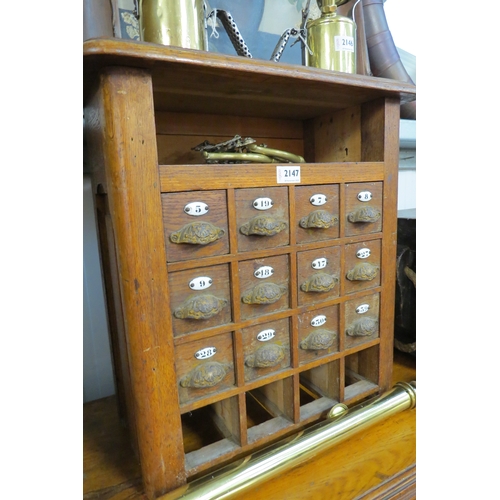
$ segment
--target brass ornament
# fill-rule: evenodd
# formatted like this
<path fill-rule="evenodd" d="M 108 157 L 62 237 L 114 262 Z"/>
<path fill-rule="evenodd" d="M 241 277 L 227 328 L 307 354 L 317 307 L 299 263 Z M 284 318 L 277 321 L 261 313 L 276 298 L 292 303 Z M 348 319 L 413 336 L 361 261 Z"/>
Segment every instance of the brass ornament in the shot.
<path fill-rule="evenodd" d="M 369 336 L 373 334 L 377 331 L 378 327 L 378 320 L 375 318 L 369 317 L 365 317 L 356 321 L 346 329 L 346 334 L 353 337 L 365 336 Z"/>
<path fill-rule="evenodd" d="M 203 221 L 195 221 L 184 226 L 170 235 L 170 241 L 177 244 L 183 244 L 181 243 L 200 245 L 206 245 L 221 238 L 225 233 L 224 229 L 217 227 L 209 222 Z"/>
<path fill-rule="evenodd" d="M 287 285 L 277 284 L 270 282 L 258 283 L 254 288 L 253 288 L 242 296 L 242 302 L 246 304 L 271 304 L 277 302 L 288 290 Z"/>
<path fill-rule="evenodd" d="M 318 272 L 310 276 L 305 282 L 301 284 L 300 289 L 305 292 L 327 292 L 333 289 L 339 282 L 339 277 L 322 272 Z"/>
<path fill-rule="evenodd" d="M 271 215 L 265 214 L 256 216 L 244 224 L 240 228 L 240 232 L 245 235 L 272 236 L 277 234 L 286 229 L 288 226 L 287 222 L 276 218 Z"/>
<path fill-rule="evenodd" d="M 352 269 L 347 272 L 346 276 L 348 280 L 353 281 L 370 281 L 374 279 L 377 275 L 381 267 L 367 262 L 356 264 Z"/>
<path fill-rule="evenodd" d="M 198 295 L 188 298 L 185 302 L 175 309 L 174 316 L 179 319 L 208 319 L 217 314 L 228 304 L 228 300 L 224 298 L 219 298 L 210 294 L 203 295 Z"/>
<path fill-rule="evenodd" d="M 260 347 L 252 354 L 246 357 L 245 364 L 250 367 L 259 368 L 263 368 L 272 367 L 277 365 L 284 360 L 286 348 L 277 344 L 268 344 Z"/>
<path fill-rule="evenodd" d="M 323 329 L 317 329 L 310 333 L 306 338 L 301 341 L 299 345 L 301 349 L 306 350 L 322 350 L 327 349 L 332 346 L 337 336 L 336 332 Z"/>
<path fill-rule="evenodd" d="M 356 210 L 356 211 L 349 213 L 347 217 L 349 221 L 353 223 L 362 222 L 375 222 L 379 220 L 381 216 L 381 211 L 375 207 L 369 206 L 361 207 Z"/>
<path fill-rule="evenodd" d="M 337 224 L 339 220 L 337 216 L 331 214 L 325 210 L 315 210 L 308 215 L 302 218 L 299 223 L 300 227 L 307 229 L 310 228 L 320 228 L 324 229 L 332 227 Z"/>
<path fill-rule="evenodd" d="M 231 369 L 231 364 L 225 364 L 214 361 L 208 361 L 199 365 L 192 370 L 180 380 L 180 386 L 186 388 L 206 388 L 215 386 L 222 381 Z"/>

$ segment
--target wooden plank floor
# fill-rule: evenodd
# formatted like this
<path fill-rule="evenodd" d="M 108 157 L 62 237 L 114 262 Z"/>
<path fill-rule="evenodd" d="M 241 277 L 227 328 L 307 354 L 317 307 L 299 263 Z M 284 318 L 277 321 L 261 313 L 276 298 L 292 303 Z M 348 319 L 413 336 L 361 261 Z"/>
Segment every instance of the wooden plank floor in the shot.
<path fill-rule="evenodd" d="M 416 409 L 402 412 L 365 431 L 360 433 L 320 454 L 315 458 L 239 495 L 238 500 L 272 499 L 277 500 L 370 500 L 381 499 L 408 500 L 416 498 Z M 139 464 L 130 447 L 126 430 L 118 418 L 116 397 L 112 396 L 83 405 L 83 457 L 84 467 L 83 500 L 146 500 L 141 482 Z M 415 357 L 395 351 L 393 382 L 416 380 Z"/>

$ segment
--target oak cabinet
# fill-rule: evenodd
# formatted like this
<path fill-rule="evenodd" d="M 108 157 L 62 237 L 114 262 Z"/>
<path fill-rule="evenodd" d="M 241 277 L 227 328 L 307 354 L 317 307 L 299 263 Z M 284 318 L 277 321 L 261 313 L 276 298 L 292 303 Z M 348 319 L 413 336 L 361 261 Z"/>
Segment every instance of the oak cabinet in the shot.
<path fill-rule="evenodd" d="M 86 140 L 91 167 L 120 408 L 140 460 L 146 492 L 151 499 L 184 483 L 189 478 L 211 470 L 323 418 L 336 402 L 351 404 L 389 389 L 391 381 L 394 307 L 399 110 L 401 103 L 415 99 L 415 87 L 401 82 L 136 42 L 97 39 L 84 42 L 84 93 Z M 304 164 L 205 164 L 193 147 L 205 140 L 220 142 L 237 134 L 304 157 Z M 208 428 L 200 442 L 185 439 L 186 429 L 195 426 Z"/>

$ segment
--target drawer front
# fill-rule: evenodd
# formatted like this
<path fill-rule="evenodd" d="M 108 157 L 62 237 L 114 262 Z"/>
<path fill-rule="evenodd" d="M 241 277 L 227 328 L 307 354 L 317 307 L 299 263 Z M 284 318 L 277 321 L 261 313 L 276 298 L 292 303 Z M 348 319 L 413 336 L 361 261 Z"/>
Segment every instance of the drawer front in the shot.
<path fill-rule="evenodd" d="M 174 336 L 185 334 L 225 324 L 232 323 L 229 269 L 228 264 L 219 265 L 169 273 L 169 283 L 172 318 L 172 325 Z"/>
<path fill-rule="evenodd" d="M 335 239 L 339 237 L 339 185 L 314 185 L 312 186 L 300 186 L 295 189 L 295 207 L 297 224 L 296 231 L 296 237 L 297 243 L 305 243 Z"/>
<path fill-rule="evenodd" d="M 379 337 L 380 299 L 378 293 L 362 298 L 345 302 L 345 348 L 348 349 L 369 341 Z"/>
<path fill-rule="evenodd" d="M 305 313 L 298 316 L 299 329 L 299 361 L 301 365 L 339 351 L 339 306 L 335 305 Z"/>
<path fill-rule="evenodd" d="M 182 261 L 225 254 L 229 253 L 229 238 L 226 193 L 222 190 L 216 191 L 197 191 L 162 194 L 162 210 L 164 225 L 167 258 L 168 262 Z"/>
<path fill-rule="evenodd" d="M 346 294 L 352 293 L 376 287 L 380 285 L 381 266 L 381 240 L 374 240 L 346 245 L 345 250 L 344 290 Z"/>
<path fill-rule="evenodd" d="M 232 333 L 227 333 L 176 346 L 175 351 L 175 362 L 180 403 L 185 404 L 227 390 L 235 385 Z"/>
<path fill-rule="evenodd" d="M 244 360 L 245 380 L 248 381 L 264 377 L 268 375 L 290 366 L 290 331 L 288 319 L 283 319 L 242 329 Z"/>
<path fill-rule="evenodd" d="M 270 187 L 268 188 L 261 188 L 239 189 L 235 191 L 237 231 L 238 251 L 241 252 L 268 249 L 288 245 L 290 240 L 289 236 L 290 230 L 288 200 L 288 189 L 284 187 Z"/>
<path fill-rule="evenodd" d="M 298 294 L 298 306 L 315 304 L 338 297 L 340 288 L 340 260 L 341 250 L 339 246 L 334 246 L 322 249 L 298 252 L 297 257 L 297 272 L 298 280 L 297 284 Z"/>
<path fill-rule="evenodd" d="M 382 182 L 372 182 L 368 183 L 355 183 L 346 185 L 346 200 L 345 209 L 346 225 L 345 232 L 346 236 L 350 236 L 380 232 L 382 229 Z"/>
<path fill-rule="evenodd" d="M 289 279 L 290 273 L 289 259 L 288 255 L 278 256 L 239 262 L 239 270 L 241 297 L 241 317 L 243 320 L 268 314 L 287 309 L 290 307 L 289 292 Z"/>

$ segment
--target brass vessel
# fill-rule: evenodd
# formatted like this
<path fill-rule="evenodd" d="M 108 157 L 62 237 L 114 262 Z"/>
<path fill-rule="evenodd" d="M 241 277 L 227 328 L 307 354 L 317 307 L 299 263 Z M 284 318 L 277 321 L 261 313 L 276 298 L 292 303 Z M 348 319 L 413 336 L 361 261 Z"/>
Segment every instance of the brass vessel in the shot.
<path fill-rule="evenodd" d="M 316 0 L 321 11 L 321 16 L 317 19 L 308 21 L 306 26 L 307 32 L 307 43 L 310 50 L 305 49 L 305 65 L 319 68 L 356 74 L 356 23 L 347 17 L 337 14 L 337 7 L 348 0 Z"/>
<path fill-rule="evenodd" d="M 206 7 L 204 0 L 134 0 L 139 3 L 136 8 L 140 26 L 140 36 L 142 41 L 190 49 L 207 50 Z"/>

